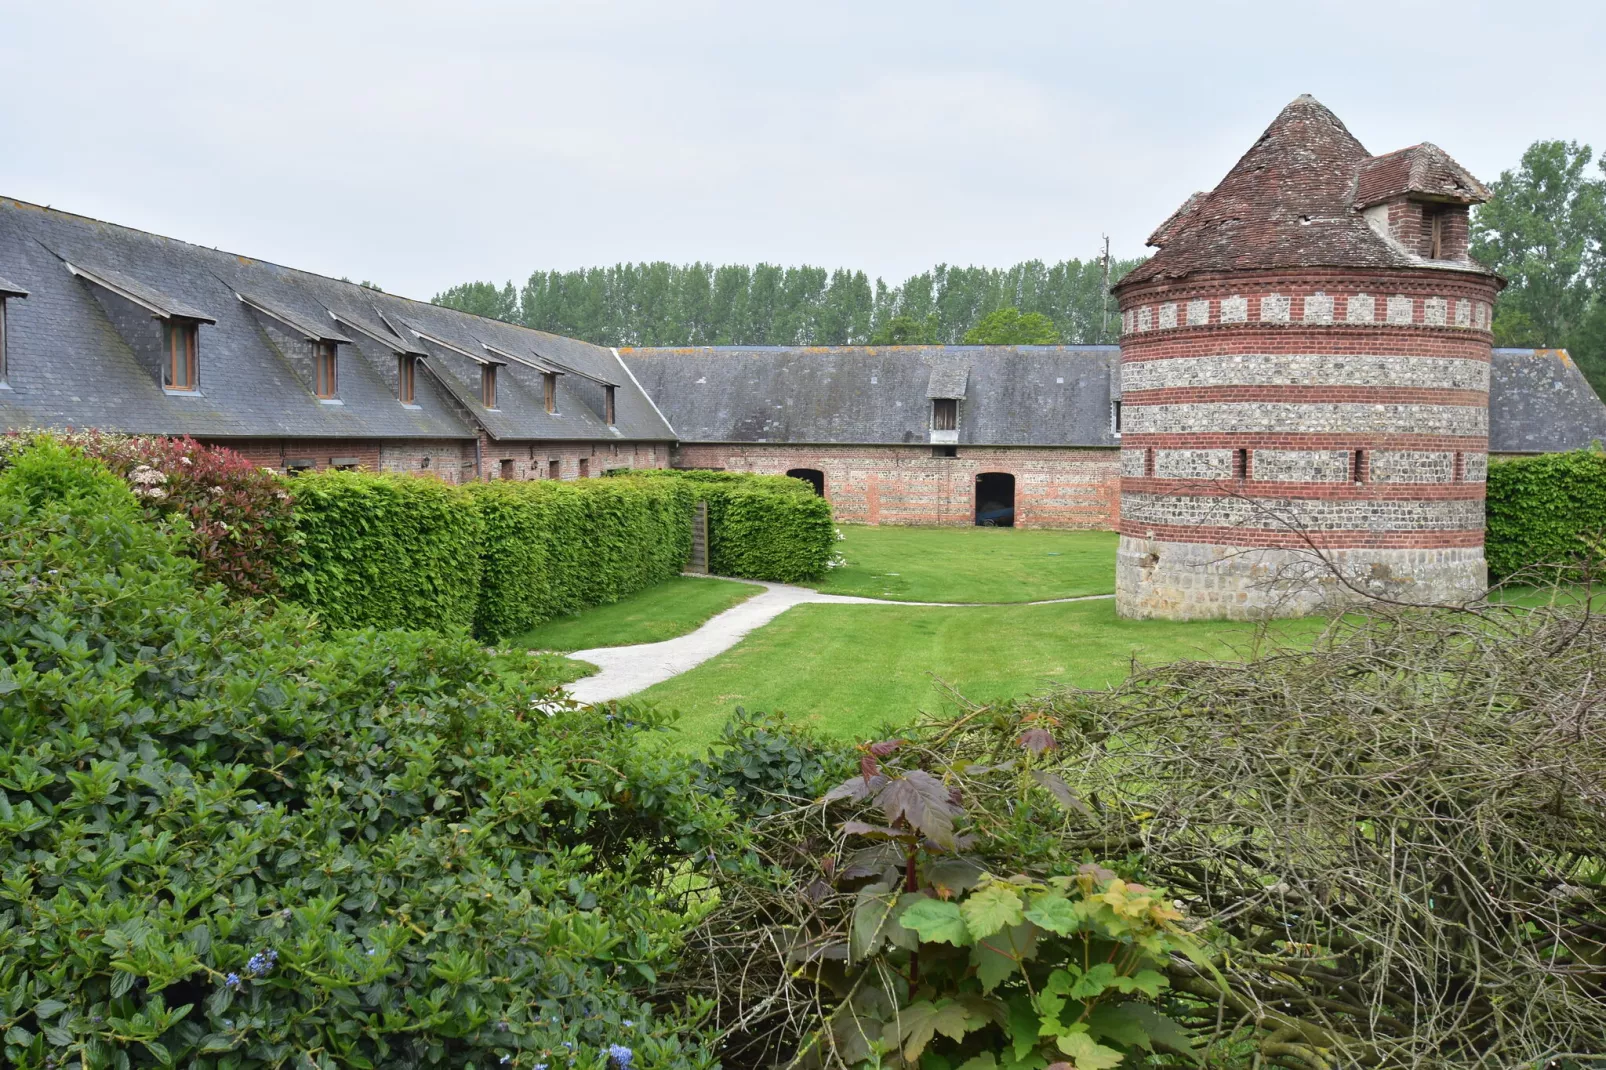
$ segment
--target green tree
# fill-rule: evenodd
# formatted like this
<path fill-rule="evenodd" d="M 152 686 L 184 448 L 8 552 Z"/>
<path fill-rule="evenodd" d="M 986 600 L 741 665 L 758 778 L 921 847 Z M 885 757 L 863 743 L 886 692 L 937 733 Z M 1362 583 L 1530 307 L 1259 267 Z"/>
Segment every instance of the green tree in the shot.
<path fill-rule="evenodd" d="M 870 337 L 869 344 L 877 346 L 939 344 L 939 325 L 934 315 L 923 320 L 909 315 L 896 315 L 884 322 Z"/>
<path fill-rule="evenodd" d="M 1038 312 L 1022 313 L 1017 307 L 1007 306 L 996 310 L 983 317 L 978 324 L 964 334 L 965 344 L 1000 345 L 1049 345 L 1060 344 L 1062 340 L 1052 320 Z"/>
<path fill-rule="evenodd" d="M 1592 148 L 1575 142 L 1539 141 L 1528 147 L 1516 171 L 1506 170 L 1491 186 L 1492 199 L 1476 211 L 1472 224 L 1472 255 L 1510 280 L 1497 301 L 1493 328 L 1497 345 L 1567 347 L 1599 391 L 1606 386 L 1606 308 L 1602 308 L 1599 290 L 1603 275 L 1603 241 L 1606 237 L 1606 180 L 1591 175 Z"/>
<path fill-rule="evenodd" d="M 436 295 L 431 301 L 436 304 L 481 316 L 516 323 L 521 321 L 519 295 L 510 280 L 500 290 L 491 282 L 477 281 L 461 284 Z"/>

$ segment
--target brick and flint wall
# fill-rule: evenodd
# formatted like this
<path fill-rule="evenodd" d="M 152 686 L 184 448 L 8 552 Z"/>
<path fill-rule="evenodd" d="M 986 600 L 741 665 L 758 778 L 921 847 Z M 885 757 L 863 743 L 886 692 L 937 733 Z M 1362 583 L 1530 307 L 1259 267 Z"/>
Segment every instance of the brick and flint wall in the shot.
<path fill-rule="evenodd" d="M 494 440 L 481 436 L 478 460 L 473 439 L 205 439 L 208 443 L 233 449 L 258 465 L 283 471 L 293 468 L 357 467 L 364 470 L 434 477 L 455 485 L 504 478 L 520 480 L 585 478 L 605 475 L 615 469 L 663 468 L 669 465 L 670 443 L 612 443 Z"/>
<path fill-rule="evenodd" d="M 1123 616 L 1182 618 L 1296 615 L 1372 593 L 1422 603 L 1468 599 L 1484 591 L 1483 534 L 1493 278 L 1468 271 L 1305 271 L 1293 273 L 1238 274 L 1149 283 L 1121 293 L 1123 426 L 1117 591 L 1118 610 Z"/>
<path fill-rule="evenodd" d="M 1015 527 L 1107 530 L 1113 527 L 1119 506 L 1119 453 L 1114 449 L 957 446 L 955 457 L 934 456 L 932 446 L 749 444 L 682 444 L 675 453 L 674 467 L 719 469 L 766 474 L 784 474 L 791 469 L 815 469 L 824 475 L 825 493 L 837 518 L 848 523 L 959 526 L 974 524 L 976 478 L 983 473 L 1006 473 L 1015 476 Z"/>

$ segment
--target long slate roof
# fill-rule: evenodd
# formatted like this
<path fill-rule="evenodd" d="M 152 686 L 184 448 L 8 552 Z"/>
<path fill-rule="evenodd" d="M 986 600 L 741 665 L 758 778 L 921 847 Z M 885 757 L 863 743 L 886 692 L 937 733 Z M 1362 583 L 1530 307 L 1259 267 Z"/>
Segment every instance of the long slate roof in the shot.
<path fill-rule="evenodd" d="M 928 443 L 931 398 L 952 396 L 957 369 L 969 371 L 959 412 L 959 445 L 1116 447 L 1109 404 L 1120 397 L 1118 346 L 895 346 L 891 347 L 761 347 L 641 348 L 620 350 L 625 362 L 660 406 L 684 442 L 891 445 Z M 1495 349 L 1491 375 L 1490 451 L 1498 453 L 1545 452 L 1583 448 L 1606 437 L 1606 407 L 1564 350 Z"/>
<path fill-rule="evenodd" d="M 1194 194 L 1147 239 L 1158 251 L 1119 281 L 1116 291 L 1153 280 L 1232 271 L 1318 267 L 1402 268 L 1429 266 L 1482 273 L 1488 271 L 1470 260 L 1454 263 L 1424 260 L 1375 231 L 1359 208 L 1390 196 L 1417 193 L 1462 203 L 1487 201 L 1488 191 L 1439 148 L 1426 144 L 1374 158 L 1331 111 L 1307 94 L 1290 103 L 1212 191 Z"/>
<path fill-rule="evenodd" d="M 0 265 L 1 287 L 30 292 L 8 306 L 8 386 L 0 391 L 0 429 L 69 426 L 208 437 L 472 438 L 482 426 L 493 438 L 671 441 L 675 433 L 607 348 L 415 301 L 338 280 L 0 197 Z M 150 313 L 216 322 L 199 326 L 200 391 L 188 397 L 166 393 L 94 292 L 104 284 L 123 289 Z M 605 425 L 601 387 L 575 374 L 559 376 L 557 415 L 545 414 L 539 371 L 507 366 L 498 375 L 498 411 L 481 405 L 477 364 L 415 336 L 403 324 L 462 350 L 489 355 L 486 344 L 536 361 L 541 353 L 577 372 L 617 383 L 615 428 Z M 339 340 L 339 405 L 324 404 L 264 326 L 267 319 L 297 335 Z M 403 350 L 425 354 L 412 408 L 398 403 L 393 388 L 395 353 Z"/>
<path fill-rule="evenodd" d="M 1496 349 L 1493 353 L 1490 394 L 1490 451 L 1496 453 L 1531 453 L 1564 451 L 1588 447 L 1594 441 L 1606 442 L 1606 406 L 1564 349 Z"/>
<path fill-rule="evenodd" d="M 1118 386 L 1118 346 L 872 346 L 868 347 L 726 347 L 621 349 L 623 360 L 686 442 L 853 444 L 928 444 L 932 397 L 959 396 L 959 444 L 1039 446 L 1117 446 L 1111 423 L 1111 399 Z"/>

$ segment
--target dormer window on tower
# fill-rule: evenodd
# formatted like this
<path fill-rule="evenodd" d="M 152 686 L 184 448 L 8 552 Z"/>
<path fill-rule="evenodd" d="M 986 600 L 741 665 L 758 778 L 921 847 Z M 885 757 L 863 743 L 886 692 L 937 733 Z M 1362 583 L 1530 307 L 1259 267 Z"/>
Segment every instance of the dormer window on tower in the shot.
<path fill-rule="evenodd" d="M 493 364 L 481 364 L 481 400 L 485 407 L 493 410 L 497 408 L 497 366 Z"/>
<path fill-rule="evenodd" d="M 164 351 L 163 378 L 164 389 L 176 392 L 195 392 L 198 388 L 198 324 L 194 321 L 173 318 L 163 321 L 163 347 Z"/>
<path fill-rule="evenodd" d="M 7 326 L 7 310 L 8 298 L 26 298 L 28 292 L 0 277 L 0 389 L 8 386 L 8 349 Z"/>

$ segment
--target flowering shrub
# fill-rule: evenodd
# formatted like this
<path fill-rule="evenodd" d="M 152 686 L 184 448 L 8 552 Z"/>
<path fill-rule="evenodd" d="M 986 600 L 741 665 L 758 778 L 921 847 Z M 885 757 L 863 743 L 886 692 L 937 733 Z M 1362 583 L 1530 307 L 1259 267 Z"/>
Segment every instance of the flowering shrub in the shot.
<path fill-rule="evenodd" d="M 148 514 L 171 520 L 180 518 L 188 524 L 185 551 L 201 565 L 196 575 L 200 584 L 221 583 L 235 596 L 264 597 L 279 593 L 282 570 L 295 564 L 297 553 L 292 500 L 283 477 L 255 465 L 233 450 L 200 444 L 188 438 L 113 435 L 89 432 L 54 436 L 101 461 L 126 481 Z M 10 449 L 0 452 L 0 467 L 4 467 L 6 455 L 17 453 L 41 436 L 10 436 Z"/>
<path fill-rule="evenodd" d="M 674 965 L 687 918 L 670 882 L 696 879 L 716 846 L 740 852 L 743 833 L 722 801 L 694 790 L 686 766 L 640 745 L 637 735 L 662 723 L 650 710 L 620 717 L 568 707 L 518 670 L 528 660 L 489 655 L 461 632 L 322 632 L 304 611 L 197 587 L 181 536 L 152 523 L 130 486 L 78 450 L 47 439 L 13 455 L 0 484 L 0 1063 L 16 1067 L 521 1067 L 527 1070 L 704 1070 L 714 1058 L 695 1021 L 705 1005 L 681 999 L 666 1016 L 648 1003 L 660 975 Z"/>

